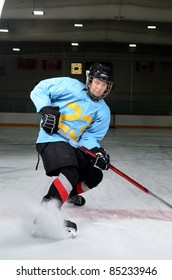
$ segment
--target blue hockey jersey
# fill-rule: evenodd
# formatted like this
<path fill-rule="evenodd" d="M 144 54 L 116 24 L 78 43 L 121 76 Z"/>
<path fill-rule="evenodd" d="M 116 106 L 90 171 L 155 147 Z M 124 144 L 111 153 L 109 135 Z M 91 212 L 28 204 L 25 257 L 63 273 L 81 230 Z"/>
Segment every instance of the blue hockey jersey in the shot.
<path fill-rule="evenodd" d="M 110 122 L 110 110 L 109 108 L 103 99 L 96 102 L 91 99 L 86 89 L 86 85 L 75 79 L 68 77 L 58 77 L 44 80 L 35 86 L 31 93 L 31 98 L 36 107 L 38 113 L 44 106 L 52 106 L 54 107 L 59 106 L 60 110 L 60 117 L 58 126 L 72 138 L 78 141 L 81 145 L 86 147 L 90 149 L 94 147 L 100 147 L 99 143 L 103 138 L 109 128 Z M 37 143 L 41 143 L 63 141 L 68 141 L 58 134 L 59 133 L 50 135 L 45 132 L 40 126 L 39 134 L 37 139 Z M 69 144 L 73 145 L 72 143 Z"/>

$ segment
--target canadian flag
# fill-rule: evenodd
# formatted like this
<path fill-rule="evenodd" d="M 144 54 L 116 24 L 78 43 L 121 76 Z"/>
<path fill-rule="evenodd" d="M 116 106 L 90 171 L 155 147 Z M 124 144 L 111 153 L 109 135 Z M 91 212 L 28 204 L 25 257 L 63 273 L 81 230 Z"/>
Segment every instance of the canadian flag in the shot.
<path fill-rule="evenodd" d="M 57 70 L 61 69 L 62 65 L 62 62 L 61 61 L 53 60 L 49 60 L 45 59 L 47 60 L 42 60 L 42 69 L 49 70 Z"/>
<path fill-rule="evenodd" d="M 136 62 L 135 65 L 135 70 L 139 72 L 150 72 L 154 71 L 154 62 Z"/>

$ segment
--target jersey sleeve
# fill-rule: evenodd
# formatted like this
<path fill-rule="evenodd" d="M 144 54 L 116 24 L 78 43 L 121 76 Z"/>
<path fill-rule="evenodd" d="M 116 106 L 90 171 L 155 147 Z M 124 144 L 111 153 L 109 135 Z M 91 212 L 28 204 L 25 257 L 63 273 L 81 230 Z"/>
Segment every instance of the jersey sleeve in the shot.
<path fill-rule="evenodd" d="M 40 112 L 41 109 L 46 106 L 51 106 L 51 96 L 49 91 L 48 84 L 47 80 L 44 80 L 37 84 L 31 92 L 30 96 L 36 108 L 36 111 L 39 112 Z"/>
<path fill-rule="evenodd" d="M 55 78 L 52 78 L 44 80 L 43 80 L 37 84 L 31 92 L 30 96 L 36 108 L 37 112 L 40 112 L 41 109 L 46 106 L 52 106 L 53 103 L 55 107 L 56 106 L 57 106 L 54 101 L 58 99 L 61 95 L 67 95 L 69 90 L 69 88 L 71 88 L 74 86 L 75 82 L 75 81 L 67 77 L 59 77 Z"/>
<path fill-rule="evenodd" d="M 99 109 L 96 117 L 91 124 L 83 133 L 79 141 L 79 143 L 83 146 L 88 147 L 86 148 L 91 149 L 95 147 L 100 147 L 100 146 L 99 142 L 103 139 L 107 132 L 109 128 L 110 124 L 110 110 L 108 106 L 106 105 L 102 108 Z"/>

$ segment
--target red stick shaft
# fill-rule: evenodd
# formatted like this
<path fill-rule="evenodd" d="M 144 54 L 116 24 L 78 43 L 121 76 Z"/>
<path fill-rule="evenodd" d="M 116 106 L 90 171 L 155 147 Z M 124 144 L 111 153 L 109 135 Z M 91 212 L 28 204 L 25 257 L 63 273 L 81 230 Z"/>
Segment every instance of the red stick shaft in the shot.
<path fill-rule="evenodd" d="M 150 191 L 147 189 L 139 183 L 124 173 L 122 172 L 118 169 L 112 165 L 110 165 L 110 169 L 112 170 L 119 175 L 124 178 L 131 183 L 137 187 L 144 192 L 147 193 Z"/>
<path fill-rule="evenodd" d="M 147 189 L 139 183 L 124 173 L 112 165 L 110 163 L 110 169 L 119 175 L 124 178 L 131 183 L 143 191 L 143 192 L 147 193 L 150 191 Z M 85 151 L 85 152 L 89 154 L 93 157 L 96 157 L 95 153 L 94 153 L 85 147 L 81 146 L 80 148 Z"/>

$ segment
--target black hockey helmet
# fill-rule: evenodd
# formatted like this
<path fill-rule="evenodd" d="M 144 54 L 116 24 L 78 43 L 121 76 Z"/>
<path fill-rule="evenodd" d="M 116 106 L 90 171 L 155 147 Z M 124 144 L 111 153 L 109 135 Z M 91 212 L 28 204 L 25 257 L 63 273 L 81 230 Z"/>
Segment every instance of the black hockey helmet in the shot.
<path fill-rule="evenodd" d="M 108 81 L 112 81 L 112 72 L 110 67 L 99 63 L 94 63 L 96 64 L 93 64 L 90 68 L 89 76 L 92 76 L 102 80 Z"/>
<path fill-rule="evenodd" d="M 111 90 L 113 85 L 112 78 L 112 72 L 110 67 L 99 63 L 94 63 L 87 72 L 87 79 L 86 84 L 88 92 L 93 99 L 98 100 L 104 98 L 109 94 Z M 101 97 L 97 98 L 99 97 L 94 96 L 94 94 L 90 93 L 89 89 L 90 85 L 92 82 L 93 78 L 97 78 L 98 79 L 106 82 L 107 84 L 107 88 Z"/>

